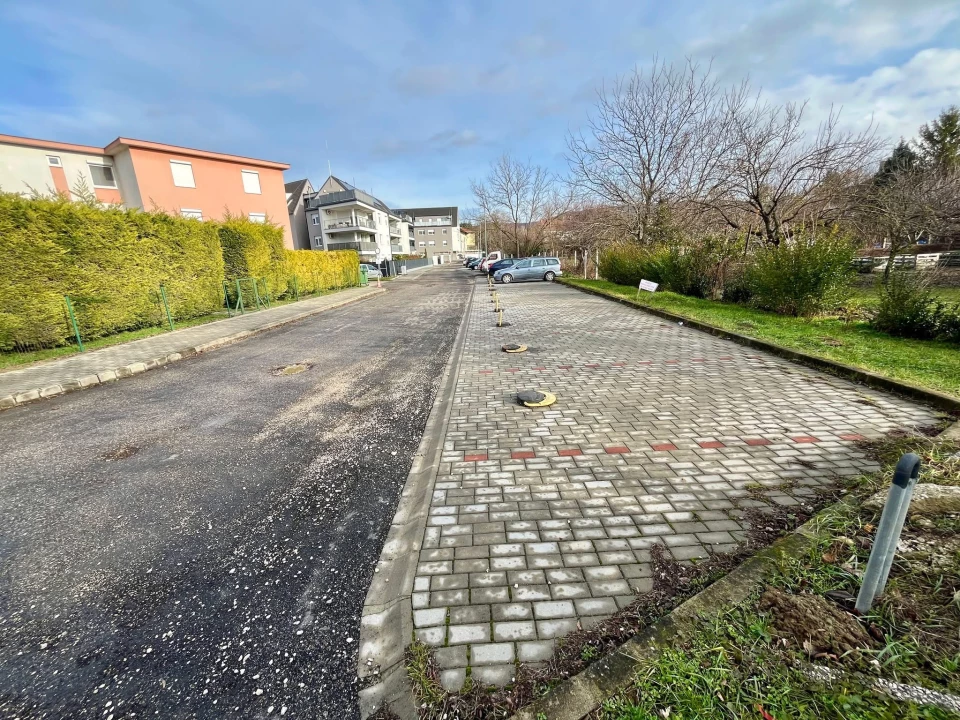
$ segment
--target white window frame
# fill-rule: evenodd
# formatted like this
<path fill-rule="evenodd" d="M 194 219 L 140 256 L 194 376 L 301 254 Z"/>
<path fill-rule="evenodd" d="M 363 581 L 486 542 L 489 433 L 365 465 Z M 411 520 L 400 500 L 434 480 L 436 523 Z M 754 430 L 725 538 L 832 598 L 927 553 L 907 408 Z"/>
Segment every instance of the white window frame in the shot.
<path fill-rule="evenodd" d="M 244 191 L 247 194 L 262 194 L 259 172 L 250 170 L 241 170 L 241 178 Z M 256 186 L 256 190 L 248 189 L 248 182 L 253 183 L 255 180 Z M 253 187 L 251 183 L 250 187 Z"/>
<path fill-rule="evenodd" d="M 203 220 L 203 215 L 201 210 L 197 209 L 181 208 L 180 213 L 182 217 L 192 219 Z"/>
<path fill-rule="evenodd" d="M 251 222 L 262 223 L 266 223 L 266 213 L 249 213 L 248 218 Z"/>
<path fill-rule="evenodd" d="M 431 240 L 427 243 L 431 246 L 435 246 L 436 242 L 435 240 Z"/>
<path fill-rule="evenodd" d="M 112 189 L 117 189 L 118 185 L 116 179 L 116 175 L 114 171 L 114 167 L 112 165 L 108 165 L 104 163 L 88 162 L 87 164 L 90 168 L 94 167 L 109 168 L 114 181 L 112 185 L 97 184 L 95 180 L 93 182 L 93 188 Z M 93 174 L 91 169 L 91 178 L 93 178 Z"/>
<path fill-rule="evenodd" d="M 419 247 L 426 247 L 426 241 L 421 241 L 423 240 L 419 241 Z"/>
<path fill-rule="evenodd" d="M 313 216 L 312 214 L 312 223 L 315 227 L 320 225 L 320 219 L 318 214 L 314 214 Z"/>
<path fill-rule="evenodd" d="M 429 235 L 435 235 L 435 230 L 431 229 L 427 231 L 428 236 Z"/>
<path fill-rule="evenodd" d="M 57 155 L 48 155 L 46 156 L 49 167 L 63 167 L 61 158 Z"/>
<path fill-rule="evenodd" d="M 447 234 L 448 233 L 448 229 L 446 228 L 445 227 L 442 231 L 443 234 Z"/>
<path fill-rule="evenodd" d="M 449 243 L 448 242 L 445 238 L 442 242 L 442 245 L 445 246 Z"/>
<path fill-rule="evenodd" d="M 171 172 L 173 183 L 175 187 L 188 188 L 196 188 L 195 178 L 191 162 L 179 160 L 170 160 Z M 190 179 L 190 184 L 178 183 L 176 173 L 174 170 L 174 166 L 180 166 L 181 168 L 184 166 L 189 169 Z"/>

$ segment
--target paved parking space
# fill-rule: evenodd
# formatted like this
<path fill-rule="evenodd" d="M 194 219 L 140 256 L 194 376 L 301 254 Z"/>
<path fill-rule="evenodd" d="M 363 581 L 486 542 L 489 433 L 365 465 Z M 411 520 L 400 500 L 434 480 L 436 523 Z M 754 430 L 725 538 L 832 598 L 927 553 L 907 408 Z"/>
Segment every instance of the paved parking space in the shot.
<path fill-rule="evenodd" d="M 498 328 L 485 281 L 478 279 L 450 418 L 412 596 L 416 634 L 435 649 L 447 688 L 459 687 L 469 665 L 474 680 L 502 683 L 512 678 L 514 660 L 539 661 L 550 657 L 556 639 L 611 613 L 651 586 L 650 547 L 659 542 L 682 562 L 730 549 L 744 537 L 744 507 L 799 504 L 837 477 L 874 469 L 854 443 L 900 426 L 930 424 L 937 418 L 934 411 L 556 284 L 534 283 L 498 287 L 509 328 Z M 544 388 L 556 394 L 558 403 L 541 411 L 520 407 L 513 397 L 518 390 Z M 499 349 L 506 342 L 527 344 L 529 352 L 509 355 Z"/>

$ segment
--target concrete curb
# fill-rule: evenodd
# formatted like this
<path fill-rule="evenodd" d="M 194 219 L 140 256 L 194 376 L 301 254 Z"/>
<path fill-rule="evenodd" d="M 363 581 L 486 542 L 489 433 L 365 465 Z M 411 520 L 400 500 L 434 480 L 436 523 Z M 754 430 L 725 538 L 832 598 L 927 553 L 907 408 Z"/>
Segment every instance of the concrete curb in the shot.
<path fill-rule="evenodd" d="M 376 568 L 362 611 L 358 660 L 358 675 L 365 680 L 379 677 L 379 681 L 361 690 L 359 694 L 361 717 L 366 718 L 385 705 L 403 720 L 416 720 L 418 715 L 404 661 L 405 650 L 413 640 L 413 629 L 411 596 L 433 489 L 436 481 L 446 428 L 450 419 L 466 335 L 466 329 L 475 293 L 475 285 L 467 302 L 459 330 L 443 373 L 436 397 Z"/>
<path fill-rule="evenodd" d="M 856 499 L 848 497 L 822 510 L 805 524 L 745 561 L 729 573 L 629 640 L 623 645 L 582 672 L 566 680 L 543 697 L 514 714 L 510 720 L 536 720 L 539 716 L 554 720 L 580 720 L 618 692 L 629 686 L 639 665 L 655 656 L 665 647 L 675 647 L 677 642 L 694 636 L 700 617 L 715 615 L 719 609 L 744 602 L 775 572 L 783 558 L 796 558 L 806 552 L 822 535 L 821 526 L 825 518 L 841 510 L 856 508 Z"/>
<path fill-rule="evenodd" d="M 788 360 L 824 371 L 837 376 L 925 403 L 936 408 L 952 412 L 960 412 L 960 399 L 937 391 L 930 390 L 847 365 L 786 348 L 775 344 L 729 331 L 660 309 L 648 307 L 629 299 L 611 295 L 600 290 L 575 285 L 558 278 L 557 282 L 573 289 L 623 304 L 653 315 L 677 322 L 683 322 L 685 326 L 729 340 L 745 346 L 760 349 Z"/>
<path fill-rule="evenodd" d="M 190 357 L 241 341 L 263 332 L 295 322 L 319 313 L 334 309 L 384 293 L 385 289 L 372 288 L 365 294 L 356 296 L 335 304 L 302 312 L 297 315 L 251 330 L 244 330 L 200 345 L 185 347 L 171 353 L 146 360 L 84 376 L 67 380 L 57 384 L 24 390 L 14 394 L 0 397 L 0 410 L 16 407 L 43 398 L 47 398 L 103 384 L 138 374 Z"/>

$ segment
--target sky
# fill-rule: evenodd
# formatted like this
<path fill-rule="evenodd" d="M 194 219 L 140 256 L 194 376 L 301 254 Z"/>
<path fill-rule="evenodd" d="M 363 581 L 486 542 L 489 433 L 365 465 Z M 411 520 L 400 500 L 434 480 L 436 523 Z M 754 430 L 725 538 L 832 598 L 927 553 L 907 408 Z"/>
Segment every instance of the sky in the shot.
<path fill-rule="evenodd" d="M 504 152 L 564 173 L 567 134 L 583 126 L 603 85 L 658 59 L 682 63 L 687 58 L 709 65 L 724 84 L 746 79 L 775 102 L 807 101 L 812 127 L 832 106 L 841 108 L 841 122 L 856 129 L 872 123 L 884 138 L 910 137 L 949 104 L 960 104 L 960 3 L 956 0 L 700 0 L 578 0 L 415 0 L 379 1 L 146 0 L 0 0 L 0 133 L 103 146 L 119 135 L 290 163 L 286 181 L 307 177 L 317 186 L 332 172 L 396 207 L 474 205 L 469 183 L 486 175 L 491 162 Z"/>

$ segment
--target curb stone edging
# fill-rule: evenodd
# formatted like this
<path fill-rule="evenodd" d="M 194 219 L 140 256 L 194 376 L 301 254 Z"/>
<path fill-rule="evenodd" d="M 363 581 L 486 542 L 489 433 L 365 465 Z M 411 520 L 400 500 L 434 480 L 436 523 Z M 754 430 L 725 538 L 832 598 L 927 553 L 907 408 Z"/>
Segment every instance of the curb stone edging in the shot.
<path fill-rule="evenodd" d="M 125 378 L 247 339 L 251 336 L 289 324 L 319 313 L 334 309 L 384 293 L 385 289 L 372 288 L 368 293 L 347 299 L 335 304 L 306 311 L 294 316 L 251 330 L 245 330 L 198 345 L 182 348 L 175 352 L 77 378 L 69 379 L 57 384 L 29 389 L 5 396 L 0 397 L 0 411 L 22 405 L 43 398 L 48 398 Z"/>
<path fill-rule="evenodd" d="M 801 526 L 746 560 L 739 566 L 675 608 L 671 612 L 583 671 L 565 680 L 543 697 L 515 713 L 509 720 L 534 720 L 544 716 L 554 720 L 580 720 L 618 692 L 629 686 L 640 663 L 653 658 L 665 647 L 676 645 L 678 637 L 684 639 L 694 634 L 700 618 L 721 608 L 742 603 L 774 572 L 783 557 L 799 557 L 821 538 L 820 525 L 825 517 L 842 510 L 855 508 L 857 500 L 849 496 L 822 510 Z"/>
<path fill-rule="evenodd" d="M 475 294 L 475 284 L 465 305 L 463 316 L 417 451 L 363 605 L 357 661 L 359 677 L 365 680 L 376 678 L 380 680 L 359 692 L 360 715 L 364 719 L 386 705 L 403 720 L 416 720 L 418 715 L 405 664 L 405 651 L 413 639 L 412 605 L 411 596 L 429 508 L 429 500 L 436 480 L 446 427 L 451 416 L 469 317 Z"/>
<path fill-rule="evenodd" d="M 954 412 L 960 411 L 960 399 L 934 390 L 927 389 L 854 367 L 787 348 L 762 340 L 719 328 L 672 312 L 646 306 L 628 299 L 612 295 L 600 290 L 576 285 L 558 278 L 558 283 L 579 291 L 607 299 L 671 321 L 682 322 L 685 326 L 750 347 L 762 350 L 796 363 L 801 364 L 878 389 L 923 402 L 939 409 Z"/>

